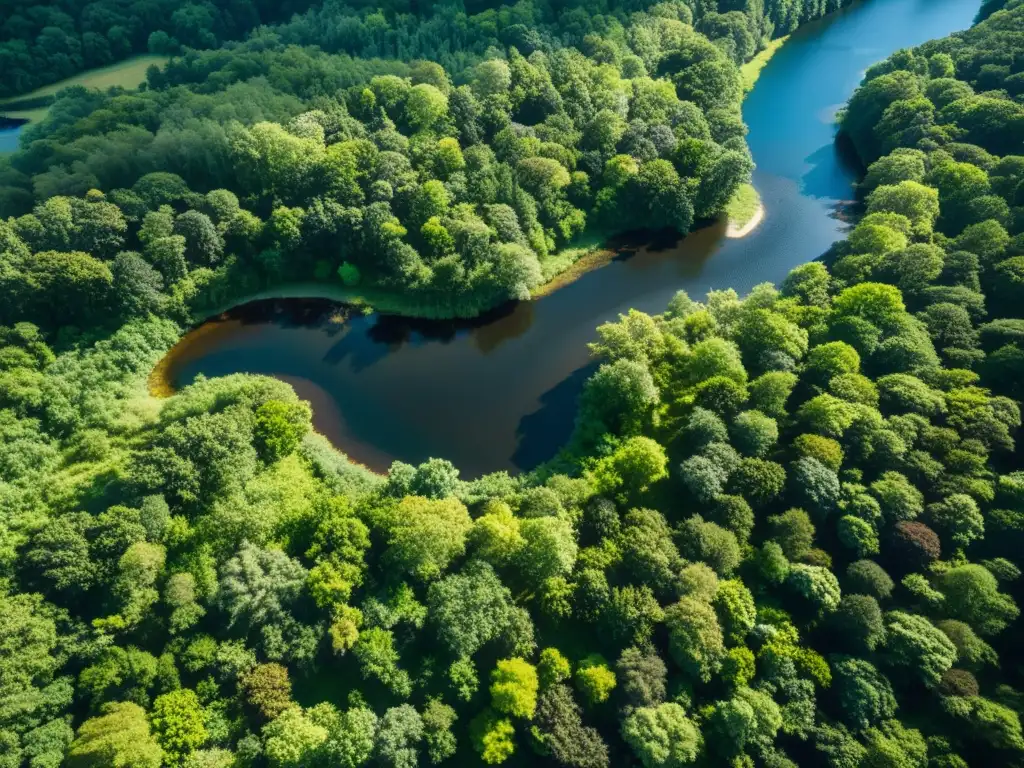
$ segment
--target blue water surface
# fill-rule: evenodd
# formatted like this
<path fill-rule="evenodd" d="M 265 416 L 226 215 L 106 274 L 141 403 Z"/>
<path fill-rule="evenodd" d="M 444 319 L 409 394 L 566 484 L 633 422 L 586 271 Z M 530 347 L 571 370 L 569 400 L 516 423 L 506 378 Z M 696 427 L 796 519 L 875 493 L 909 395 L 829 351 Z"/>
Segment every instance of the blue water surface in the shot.
<path fill-rule="evenodd" d="M 19 126 L 12 128 L 0 128 L 0 155 L 9 153 L 15 151 L 18 147 L 19 137 L 24 126 Z"/>

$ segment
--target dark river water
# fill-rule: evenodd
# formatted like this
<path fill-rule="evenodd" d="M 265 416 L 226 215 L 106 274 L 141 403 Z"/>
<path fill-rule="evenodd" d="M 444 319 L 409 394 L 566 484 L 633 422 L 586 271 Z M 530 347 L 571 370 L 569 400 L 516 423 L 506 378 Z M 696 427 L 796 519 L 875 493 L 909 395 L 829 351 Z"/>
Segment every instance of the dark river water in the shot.
<path fill-rule="evenodd" d="M 270 300 L 239 307 L 186 337 L 173 352 L 168 375 L 173 386 L 186 385 L 198 374 L 214 376 L 243 372 L 273 375 L 292 384 L 314 407 L 314 426 L 349 456 L 375 469 L 385 469 L 394 458 L 415 464 L 433 456 L 451 459 L 467 479 L 493 470 L 525 470 L 554 455 L 571 431 L 577 395 L 593 367 L 585 345 L 595 337 L 595 327 L 632 308 L 659 313 L 679 288 L 696 298 L 713 289 L 734 288 L 742 294 L 763 281 L 779 282 L 792 267 L 818 257 L 846 232 L 857 169 L 844 159 L 834 143 L 834 116 L 859 82 L 866 68 L 894 51 L 970 26 L 978 0 L 865 0 L 797 31 L 767 65 L 743 109 L 756 168 L 753 180 L 768 213 L 763 223 L 745 239 L 726 239 L 724 222 L 695 232 L 676 243 L 638 248 L 539 301 L 520 303 L 471 322 L 426 322 L 376 314 L 338 324 L 329 301 Z"/>

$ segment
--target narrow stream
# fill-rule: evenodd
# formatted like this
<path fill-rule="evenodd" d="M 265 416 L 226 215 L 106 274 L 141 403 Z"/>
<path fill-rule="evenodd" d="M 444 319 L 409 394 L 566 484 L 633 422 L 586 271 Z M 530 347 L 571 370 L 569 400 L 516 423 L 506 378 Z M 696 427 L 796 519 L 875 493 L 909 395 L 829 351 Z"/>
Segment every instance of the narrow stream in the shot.
<path fill-rule="evenodd" d="M 598 325 L 633 307 L 655 314 L 682 288 L 696 298 L 713 289 L 733 288 L 742 294 L 760 282 L 779 282 L 791 268 L 819 256 L 847 231 L 857 169 L 841 157 L 834 142 L 834 118 L 870 65 L 897 50 L 970 26 L 978 0 L 865 0 L 798 30 L 768 64 L 743 107 L 756 168 L 753 179 L 768 212 L 763 223 L 745 239 L 726 240 L 724 222 L 699 230 L 676 243 L 629 252 L 540 301 L 519 303 L 470 322 L 421 321 L 376 314 L 341 323 L 331 321 L 337 307 L 323 300 L 297 299 L 260 301 L 239 307 L 190 334 L 174 350 L 168 377 L 177 388 L 201 373 L 209 377 L 241 372 L 273 375 L 288 382 L 314 406 L 314 426 L 349 456 L 375 469 L 385 469 L 395 458 L 415 464 L 432 456 L 449 458 L 468 479 L 493 470 L 526 470 L 554 455 L 571 431 L 577 396 L 592 367 L 586 347 Z"/>

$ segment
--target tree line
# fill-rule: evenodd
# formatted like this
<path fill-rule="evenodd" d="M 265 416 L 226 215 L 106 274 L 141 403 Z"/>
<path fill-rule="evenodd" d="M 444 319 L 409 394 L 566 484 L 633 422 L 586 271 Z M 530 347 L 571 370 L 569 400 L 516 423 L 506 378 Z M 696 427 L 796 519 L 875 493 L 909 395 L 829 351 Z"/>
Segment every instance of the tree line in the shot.
<path fill-rule="evenodd" d="M 185 47 L 200 49 L 215 47 L 225 40 L 239 39 L 260 25 L 287 18 L 310 7 L 306 0 L 291 2 L 269 2 L 265 0 L 193 0 L 187 3 L 159 0 L 127 3 L 116 0 L 66 0 L 51 4 L 41 4 L 25 0 L 9 0 L 0 10 L 0 98 L 17 96 L 68 78 L 86 70 L 110 65 L 141 53 L 177 54 Z"/>
<path fill-rule="evenodd" d="M 630 14 L 641 10 L 672 18 L 680 14 L 671 3 L 652 3 L 641 0 L 524 0 L 507 5 L 479 0 L 425 4 L 399 0 L 384 4 L 328 0 L 274 28 L 283 41 L 302 45 L 315 44 L 327 51 L 361 57 L 409 60 L 421 57 L 437 61 L 454 75 L 494 48 L 515 47 L 524 55 L 569 44 L 602 61 L 616 55 L 605 38 L 619 38 Z M 765 2 L 731 2 L 727 0 L 683 0 L 686 7 L 682 20 L 691 24 L 738 64 L 748 60 L 772 39 L 790 34 L 800 25 L 846 6 L 850 0 L 769 0 Z"/>
<path fill-rule="evenodd" d="M 0 98 L 20 95 L 92 68 L 107 66 L 139 53 L 177 54 L 187 49 L 212 49 L 279 21 L 284 38 L 302 45 L 316 44 L 332 52 L 344 51 L 364 58 L 385 57 L 407 60 L 423 57 L 441 61 L 447 67 L 500 41 L 532 53 L 532 44 L 543 45 L 537 22 L 558 20 L 580 43 L 594 18 L 619 17 L 651 5 L 637 0 L 597 2 L 520 2 L 511 7 L 492 1 L 425 3 L 397 0 L 381 3 L 296 0 L 282 3 L 263 0 L 192 0 L 184 4 L 167 0 L 149 0 L 129 4 L 112 0 L 66 0 L 47 6 L 23 0 L 10 0 L 0 10 Z M 722 3 L 692 0 L 686 4 L 700 23 L 734 55 L 743 55 L 747 49 L 774 35 L 788 34 L 799 24 L 836 9 L 843 0 L 773 0 L 767 3 Z"/>

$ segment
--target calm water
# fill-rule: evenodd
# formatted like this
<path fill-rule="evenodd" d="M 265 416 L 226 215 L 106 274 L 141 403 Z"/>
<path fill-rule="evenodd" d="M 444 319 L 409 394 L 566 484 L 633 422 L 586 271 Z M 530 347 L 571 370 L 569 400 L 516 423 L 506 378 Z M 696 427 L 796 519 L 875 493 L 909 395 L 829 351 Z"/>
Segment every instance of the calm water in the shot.
<path fill-rule="evenodd" d="M 13 152 L 18 148 L 18 143 L 20 134 L 24 126 L 19 124 L 19 126 L 8 128 L 0 127 L 0 155 Z"/>
<path fill-rule="evenodd" d="M 781 280 L 792 267 L 816 258 L 845 233 L 857 170 L 842 158 L 834 146 L 834 115 L 853 91 L 868 66 L 895 51 L 970 26 L 978 0 L 868 0 L 800 29 L 769 63 L 743 108 L 756 167 L 754 182 L 767 209 L 767 218 L 753 234 L 741 240 L 724 239 L 724 223 L 705 228 L 663 248 L 640 248 L 539 301 L 521 303 L 472 323 L 424 322 L 374 314 L 345 323 L 332 322 L 329 302 L 282 300 L 250 304 L 206 325 L 176 348 L 169 375 L 176 386 L 187 384 L 199 373 L 213 376 L 244 372 L 274 375 L 290 383 L 314 406 L 314 425 L 350 456 L 374 468 L 385 469 L 394 458 L 415 464 L 432 456 L 449 458 L 468 478 L 499 469 L 527 469 L 552 456 L 571 431 L 576 397 L 592 367 L 586 348 L 596 326 L 633 307 L 652 313 L 661 311 L 674 292 L 682 288 L 697 298 L 711 289 L 734 288 L 742 293 L 761 282 Z"/>

